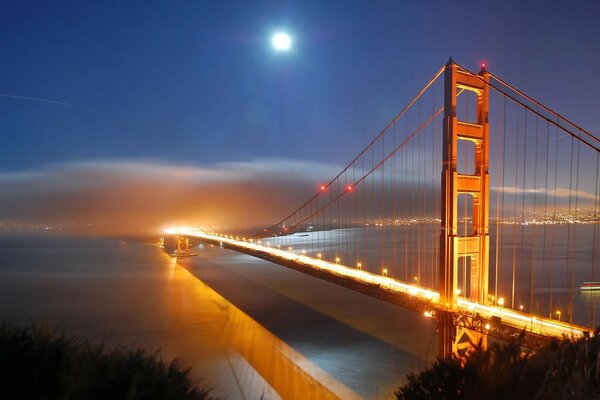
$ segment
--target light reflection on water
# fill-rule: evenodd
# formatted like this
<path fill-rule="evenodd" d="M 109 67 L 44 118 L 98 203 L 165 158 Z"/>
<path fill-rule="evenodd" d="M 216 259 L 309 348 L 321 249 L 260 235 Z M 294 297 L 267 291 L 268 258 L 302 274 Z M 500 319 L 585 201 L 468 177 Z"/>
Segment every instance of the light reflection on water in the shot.
<path fill-rule="evenodd" d="M 392 392 L 406 373 L 424 366 L 437 352 L 432 321 L 376 300 L 257 259 L 216 248 L 198 249 L 199 256 L 175 262 L 154 246 L 112 240 L 71 238 L 59 236 L 0 237 L 0 317 L 20 323 L 45 320 L 65 331 L 110 344 L 139 345 L 144 347 L 161 348 L 166 358 L 179 357 L 184 365 L 192 366 L 195 374 L 216 385 L 218 395 L 224 398 L 257 398 L 264 394 L 266 398 L 293 398 L 292 393 L 302 393 L 304 398 L 327 398 L 332 391 L 342 398 L 352 398 L 356 393 L 367 398 L 384 398 Z"/>

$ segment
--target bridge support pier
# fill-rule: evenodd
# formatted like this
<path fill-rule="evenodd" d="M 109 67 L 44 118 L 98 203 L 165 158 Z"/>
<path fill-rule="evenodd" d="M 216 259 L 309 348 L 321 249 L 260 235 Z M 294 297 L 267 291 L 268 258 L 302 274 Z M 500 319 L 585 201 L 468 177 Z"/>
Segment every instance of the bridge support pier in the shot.
<path fill-rule="evenodd" d="M 454 353 L 455 355 L 455 350 L 453 345 L 456 334 L 456 328 L 454 324 L 454 317 L 452 312 L 446 311 L 442 311 L 438 313 L 438 330 L 439 346 L 438 353 L 439 357 L 444 358 L 451 358 Z"/>
<path fill-rule="evenodd" d="M 176 235 L 176 240 L 177 247 L 176 252 L 176 256 L 190 256 L 190 251 L 189 238 L 185 236 Z"/>
<path fill-rule="evenodd" d="M 443 139 L 443 167 L 441 179 L 442 204 L 440 250 L 440 302 L 445 309 L 439 316 L 439 353 L 440 357 L 464 356 L 474 344 L 487 345 L 486 337 L 480 333 L 456 326 L 454 320 L 458 290 L 458 266 L 460 257 L 465 262 L 470 261 L 468 276 L 462 276 L 464 284 L 469 283 L 468 290 L 462 296 L 480 304 L 486 304 L 488 295 L 489 249 L 489 174 L 488 169 L 489 159 L 488 86 L 489 74 L 483 69 L 477 77 L 461 69 L 451 59 L 445 67 L 445 87 Z M 462 121 L 458 119 L 456 107 L 458 93 L 463 91 L 473 92 L 476 96 L 476 121 Z M 474 174 L 459 173 L 457 169 L 458 162 L 457 157 L 459 140 L 471 142 L 474 146 Z M 458 194 L 472 196 L 471 232 L 458 233 Z"/>

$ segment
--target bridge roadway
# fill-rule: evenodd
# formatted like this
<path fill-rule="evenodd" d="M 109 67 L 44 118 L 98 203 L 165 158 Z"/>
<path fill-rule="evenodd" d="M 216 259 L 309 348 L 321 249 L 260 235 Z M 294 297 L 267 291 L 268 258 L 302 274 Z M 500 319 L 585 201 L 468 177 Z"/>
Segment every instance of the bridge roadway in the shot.
<path fill-rule="evenodd" d="M 320 259 L 298 254 L 272 247 L 263 240 L 247 240 L 225 235 L 208 233 L 198 229 L 179 228 L 165 230 L 166 234 L 184 236 L 220 246 L 267 260 L 366 294 L 417 312 L 421 312 L 425 317 L 436 318 L 437 313 L 444 311 L 453 311 L 454 324 L 475 331 L 504 340 L 522 336 L 523 346 L 536 350 L 553 340 L 565 338 L 576 339 L 594 331 L 589 328 L 517 311 L 499 306 L 479 304 L 459 296 L 454 311 L 446 304 L 440 304 L 438 292 L 418 285 L 406 283 L 392 278 Z"/>

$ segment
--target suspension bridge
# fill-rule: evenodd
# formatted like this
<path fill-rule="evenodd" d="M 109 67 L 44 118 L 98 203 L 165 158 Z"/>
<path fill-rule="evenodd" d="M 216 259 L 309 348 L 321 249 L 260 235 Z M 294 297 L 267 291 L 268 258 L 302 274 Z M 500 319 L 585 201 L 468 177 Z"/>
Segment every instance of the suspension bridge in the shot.
<path fill-rule="evenodd" d="M 505 340 L 521 336 L 524 346 L 536 350 L 556 338 L 577 338 L 591 333 L 596 325 L 594 308 L 600 296 L 579 290 L 584 282 L 596 282 L 599 253 L 599 201 L 600 139 L 484 68 L 476 74 L 450 59 L 407 105 L 334 179 L 317 187 L 314 195 L 274 225 L 248 237 L 208 229 L 176 228 L 165 231 L 176 239 L 176 256 L 190 255 L 190 238 L 246 253 L 361 292 L 415 311 L 438 321 L 439 356 L 463 355 L 476 343 L 487 344 L 488 336 Z"/>

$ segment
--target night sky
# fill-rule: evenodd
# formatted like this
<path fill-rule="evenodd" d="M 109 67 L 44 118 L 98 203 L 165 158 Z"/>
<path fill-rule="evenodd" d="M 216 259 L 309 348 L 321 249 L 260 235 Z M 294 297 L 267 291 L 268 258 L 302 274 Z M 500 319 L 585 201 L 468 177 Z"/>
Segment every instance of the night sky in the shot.
<path fill-rule="evenodd" d="M 2 73 L 0 93 L 66 102 L 70 105 L 0 97 L 0 129 L 3 139 L 0 148 L 0 171 L 32 170 L 47 164 L 87 160 L 144 158 L 191 165 L 272 157 L 345 163 L 373 137 L 452 54 L 455 60 L 475 70 L 484 59 L 491 70 L 590 130 L 600 128 L 600 116 L 591 110 L 600 110 L 600 3 L 596 1 L 566 2 L 529 1 L 465 2 L 304 2 L 204 2 L 200 1 L 142 2 L 17 1 L 4 3 L 0 17 Z M 278 28 L 288 31 L 294 40 L 292 53 L 277 53 L 271 48 L 270 37 Z"/>
<path fill-rule="evenodd" d="M 178 206 L 177 215 L 215 215 L 224 198 L 248 195 L 237 188 L 214 186 L 216 182 L 243 182 L 255 192 L 266 188 L 259 198 L 280 198 L 280 204 L 266 206 L 274 213 L 260 222 L 278 217 L 291 208 L 290 201 L 309 196 L 318 183 L 329 179 L 379 132 L 450 57 L 477 72 L 484 61 L 488 69 L 589 130 L 600 130 L 600 1 L 561 2 L 537 1 L 408 2 L 308 1 L 259 2 L 207 1 L 136 2 L 16 1 L 3 3 L 0 14 L 0 133 L 0 218 L 48 221 L 76 221 L 87 226 L 144 210 L 143 220 L 154 227 L 176 219 L 169 211 Z M 291 52 L 276 52 L 271 45 L 271 36 L 282 29 L 293 37 Z M 236 210 L 236 221 L 266 205 L 254 203 L 251 209 Z M 206 206 L 207 187 L 222 195 L 212 197 L 212 205 Z M 170 189 L 154 196 L 158 183 L 168 182 Z"/>

